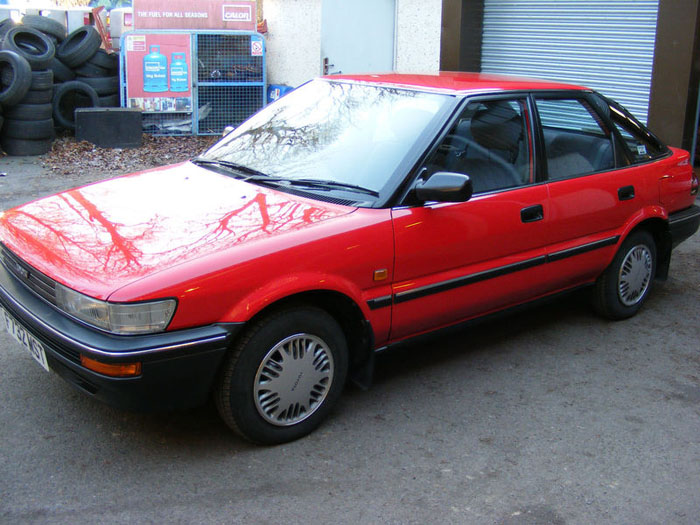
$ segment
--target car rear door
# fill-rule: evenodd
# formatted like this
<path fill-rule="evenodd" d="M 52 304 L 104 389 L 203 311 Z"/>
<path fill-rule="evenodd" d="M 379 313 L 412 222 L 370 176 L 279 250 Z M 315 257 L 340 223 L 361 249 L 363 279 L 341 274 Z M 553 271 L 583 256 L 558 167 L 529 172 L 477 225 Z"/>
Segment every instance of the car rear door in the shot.
<path fill-rule="evenodd" d="M 624 225 L 649 202 L 654 200 L 655 185 L 651 184 L 648 171 L 651 167 L 627 166 L 628 160 L 623 154 L 613 132 L 585 93 L 578 94 L 535 95 L 535 104 L 541 129 L 540 142 L 549 191 L 550 209 L 548 232 L 550 243 L 547 258 L 553 289 L 562 289 L 592 281 L 603 271 L 615 253 Z"/>
<path fill-rule="evenodd" d="M 549 212 L 547 185 L 535 183 L 533 169 L 533 128 L 527 96 L 487 98 L 469 102 L 437 148 L 428 158 L 423 167 L 424 178 L 438 171 L 460 172 L 471 176 L 475 194 L 469 201 L 460 203 L 428 203 L 392 209 L 395 238 L 395 261 L 391 339 L 396 340 L 458 322 L 536 297 L 546 291 L 547 275 L 544 265 L 547 246 L 547 227 Z"/>

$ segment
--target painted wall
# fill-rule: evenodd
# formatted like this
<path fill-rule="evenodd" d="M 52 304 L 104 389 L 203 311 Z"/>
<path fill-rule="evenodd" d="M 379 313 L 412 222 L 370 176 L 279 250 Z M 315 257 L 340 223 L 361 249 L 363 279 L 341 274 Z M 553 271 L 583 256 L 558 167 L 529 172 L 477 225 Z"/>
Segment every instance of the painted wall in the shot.
<path fill-rule="evenodd" d="M 287 84 L 295 87 L 321 74 L 321 12 L 322 0 L 263 0 L 263 17 L 268 20 L 267 52 L 268 82 L 272 84 Z M 396 40 L 395 45 L 395 71 L 409 73 L 431 73 L 439 71 L 441 27 L 442 0 L 397 0 Z"/>
<path fill-rule="evenodd" d="M 321 0 L 263 0 L 263 17 L 268 21 L 268 33 L 266 34 L 267 54 L 268 84 L 285 84 L 295 87 L 321 74 Z"/>

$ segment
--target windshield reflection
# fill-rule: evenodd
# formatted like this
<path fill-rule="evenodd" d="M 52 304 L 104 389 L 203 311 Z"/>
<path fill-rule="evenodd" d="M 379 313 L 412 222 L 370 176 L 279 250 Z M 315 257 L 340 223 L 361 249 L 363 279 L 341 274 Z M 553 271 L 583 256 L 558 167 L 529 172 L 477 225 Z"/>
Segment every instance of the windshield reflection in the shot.
<path fill-rule="evenodd" d="M 448 96 L 386 87 L 316 80 L 301 87 L 266 108 L 236 129 L 205 153 L 204 158 L 237 163 L 274 177 L 326 180 L 352 184 L 376 191 L 381 191 L 423 132 L 440 113 L 449 100 Z"/>

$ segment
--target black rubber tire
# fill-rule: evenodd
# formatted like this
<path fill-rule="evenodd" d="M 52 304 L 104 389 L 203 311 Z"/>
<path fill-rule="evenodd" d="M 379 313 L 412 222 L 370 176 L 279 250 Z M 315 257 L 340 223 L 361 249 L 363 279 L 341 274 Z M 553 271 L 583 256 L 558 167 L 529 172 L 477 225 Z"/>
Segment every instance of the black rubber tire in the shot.
<path fill-rule="evenodd" d="M 31 71 L 31 80 L 30 89 L 35 90 L 39 90 L 48 89 L 53 87 L 53 71 L 46 69 L 48 70 Z M 0 83 L 6 85 L 10 83 L 14 75 L 13 71 L 9 69 L 5 69 L 0 72 Z"/>
<path fill-rule="evenodd" d="M 100 66 L 94 64 L 90 61 L 87 62 L 73 69 L 77 76 L 82 77 L 96 78 L 103 77 L 107 77 L 111 76 L 110 70 Z"/>
<path fill-rule="evenodd" d="M 109 53 L 103 49 L 98 49 L 98 51 L 92 56 L 88 62 L 89 63 L 108 70 L 111 71 L 117 71 L 119 67 L 119 53 Z"/>
<path fill-rule="evenodd" d="M 101 37 L 95 28 L 91 26 L 82 26 L 74 31 L 62 42 L 57 51 L 58 58 L 65 64 L 70 67 L 76 67 L 86 62 L 95 55 L 101 44 Z"/>
<path fill-rule="evenodd" d="M 31 68 L 26 59 L 12 51 L 2 50 L 0 53 L 0 101 L 3 105 L 10 106 L 18 103 L 25 96 L 29 89 L 32 81 Z M 6 78 L 10 81 L 2 80 Z"/>
<path fill-rule="evenodd" d="M 45 139 L 55 137 L 54 123 L 53 118 L 42 120 L 21 120 L 5 119 L 5 126 L 3 132 L 3 136 L 19 139 Z"/>
<path fill-rule="evenodd" d="M 600 315 L 612 320 L 620 320 L 628 318 L 636 314 L 642 306 L 651 291 L 657 265 L 656 246 L 653 236 L 645 230 L 639 230 L 630 234 L 621 245 L 613 260 L 609 266 L 597 280 L 593 292 L 593 303 L 596 310 Z M 650 277 L 643 291 L 632 305 L 627 305 L 622 302 L 619 291 L 619 283 L 623 264 L 630 252 L 638 247 L 643 247 L 650 254 Z"/>
<path fill-rule="evenodd" d="M 79 75 L 78 80 L 89 85 L 100 95 L 108 95 L 118 93 L 119 89 L 119 76 L 91 78 L 93 77 L 80 77 Z"/>
<path fill-rule="evenodd" d="M 120 107 L 120 98 L 118 93 L 98 97 L 99 100 L 98 105 L 100 107 Z M 77 100 L 85 106 L 82 107 L 89 107 L 90 101 L 87 97 L 76 96 L 76 100 Z"/>
<path fill-rule="evenodd" d="M 3 19 L 5 20 L 0 21 L 0 40 L 2 40 L 8 31 L 16 25 L 14 21 L 10 18 Z"/>
<path fill-rule="evenodd" d="M 51 69 L 45 69 L 47 70 L 32 71 L 32 81 L 30 86 L 30 90 L 42 90 L 53 89 L 54 74 Z"/>
<path fill-rule="evenodd" d="M 18 104 L 40 104 L 51 103 L 53 96 L 53 84 L 52 87 L 48 89 L 40 90 L 36 90 L 30 89 L 21 100 Z"/>
<path fill-rule="evenodd" d="M 66 27 L 56 20 L 40 15 L 25 15 L 22 19 L 22 24 L 38 30 L 47 35 L 55 38 L 58 42 L 62 41 L 66 38 L 67 32 Z"/>
<path fill-rule="evenodd" d="M 54 73 L 54 78 L 56 82 L 65 82 L 73 80 L 76 78 L 76 74 L 67 66 L 56 57 L 50 62 L 49 67 Z"/>
<path fill-rule="evenodd" d="M 52 41 L 48 37 L 38 30 L 29 27 L 21 26 L 14 26 L 5 36 L 2 43 L 2 49 L 13 51 L 22 56 L 28 61 L 32 69 L 36 71 L 41 70 L 45 70 L 48 66 L 55 54 L 55 47 Z"/>
<path fill-rule="evenodd" d="M 19 104 L 5 109 L 4 114 L 8 119 L 23 120 L 29 121 L 38 120 L 43 120 L 52 118 L 53 110 L 53 106 L 49 102 L 44 104 Z"/>
<path fill-rule="evenodd" d="M 56 88 L 53 99 L 53 117 L 56 125 L 70 129 L 75 129 L 75 118 L 74 113 L 76 108 L 85 107 L 99 107 L 99 96 L 91 86 L 79 81 L 71 81 L 60 85 Z M 88 104 L 83 104 L 80 100 L 80 96 L 86 97 Z"/>
<path fill-rule="evenodd" d="M 348 362 L 348 352 L 346 340 L 341 328 L 332 316 L 319 308 L 300 306 L 267 315 L 250 326 L 235 343 L 221 369 L 215 394 L 215 400 L 219 413 L 228 426 L 244 438 L 255 443 L 269 445 L 287 442 L 300 438 L 310 433 L 325 419 L 342 392 L 347 374 Z M 311 334 L 321 339 L 329 350 L 333 360 L 333 372 L 326 396 L 307 418 L 289 426 L 277 426 L 265 420 L 256 407 L 254 396 L 254 387 L 256 374 L 265 357 L 274 346 L 286 338 L 296 334 Z"/>
<path fill-rule="evenodd" d="M 4 136 L 0 136 L 0 144 L 2 148 L 8 155 L 15 156 L 32 156 L 45 154 L 50 151 L 53 139 L 30 140 L 16 139 Z"/>

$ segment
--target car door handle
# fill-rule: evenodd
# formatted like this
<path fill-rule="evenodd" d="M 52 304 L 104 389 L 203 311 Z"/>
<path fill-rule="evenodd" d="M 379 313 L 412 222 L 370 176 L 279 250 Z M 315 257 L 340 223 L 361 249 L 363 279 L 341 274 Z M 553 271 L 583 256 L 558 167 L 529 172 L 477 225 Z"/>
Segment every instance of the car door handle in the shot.
<path fill-rule="evenodd" d="M 620 201 L 630 200 L 635 197 L 635 190 L 634 186 L 625 186 L 618 189 L 618 197 Z"/>
<path fill-rule="evenodd" d="M 521 220 L 523 223 L 527 223 L 539 221 L 543 219 L 543 206 L 540 204 L 521 209 Z"/>

